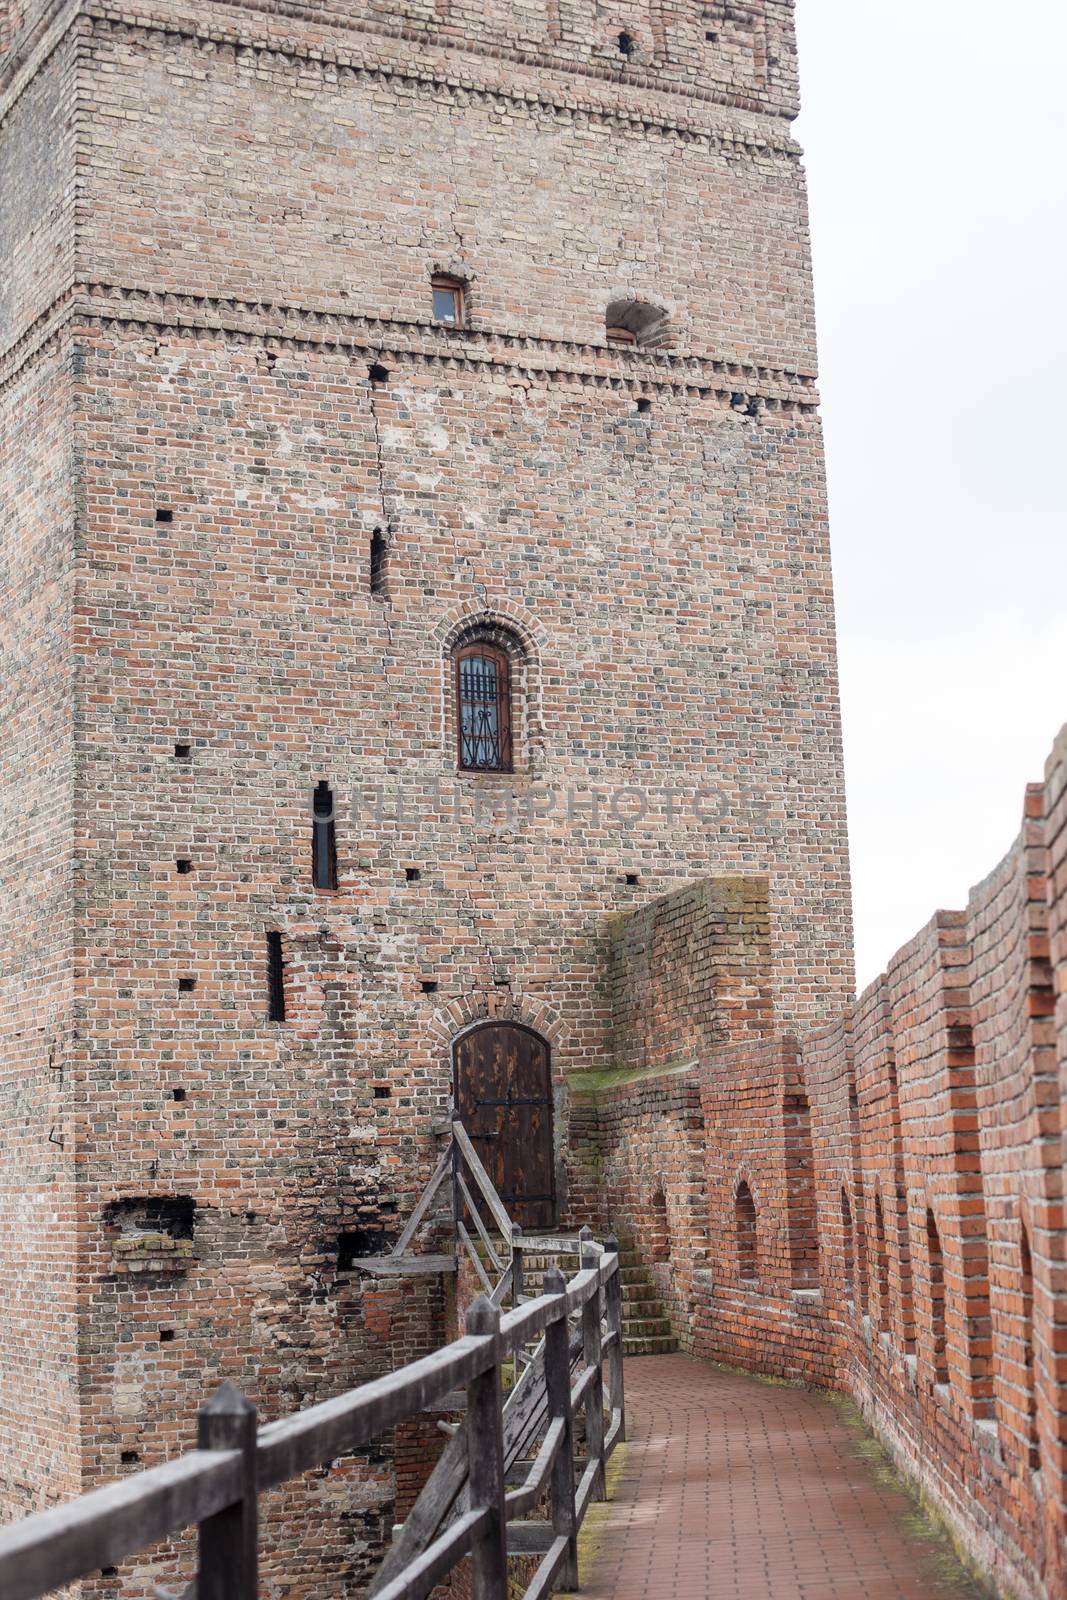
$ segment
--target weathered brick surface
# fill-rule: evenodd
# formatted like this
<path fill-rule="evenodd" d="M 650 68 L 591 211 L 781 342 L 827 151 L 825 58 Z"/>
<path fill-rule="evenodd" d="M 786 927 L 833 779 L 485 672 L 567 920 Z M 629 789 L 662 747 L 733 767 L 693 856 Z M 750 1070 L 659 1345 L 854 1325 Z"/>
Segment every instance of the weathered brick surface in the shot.
<path fill-rule="evenodd" d="M 788 125 L 796 106 L 791 6 L 673 8 L 557 0 L 375 4 L 9 4 L 0 6 L 0 383 L 12 418 L 0 481 L 9 662 L 6 759 L 15 778 L 3 823 L 7 1199 L 0 1222 L 19 1273 L 53 1295 L 55 1326 L 38 1323 L 41 1361 L 5 1391 L 0 1461 L 7 1510 L 159 1460 L 190 1439 L 194 1406 L 217 1374 L 243 1384 L 270 1417 L 423 1351 L 448 1323 L 440 1287 L 374 1288 L 341 1260 L 393 1238 L 433 1163 L 457 1032 L 482 1016 L 517 1019 L 552 1046 L 559 1190 L 571 1218 L 598 1204 L 570 1124 L 574 1074 L 603 1072 L 616 1048 L 612 916 L 705 879 L 763 876 L 759 961 L 774 966 L 781 1023 L 819 1022 L 849 994 L 851 959 L 834 639 L 803 173 Z M 263 1543 L 269 1579 L 290 1594 L 345 1592 L 410 1494 L 427 1435 L 416 1430 L 374 1457 L 295 1485 L 274 1500 Z M 448 653 L 474 623 L 509 638 L 517 680 L 513 777 L 457 775 Z M 740 968 L 749 934 L 740 921 L 691 972 L 691 1060 L 709 1029 L 769 1025 L 767 977 Z M 325 778 L 337 799 L 338 890 L 312 891 L 310 795 Z M 670 318 L 657 349 L 609 346 L 606 311 L 618 299 L 648 300 Z M 468 325 L 454 332 L 432 324 L 429 280 L 441 271 L 466 280 Z M 14 1293 L 0 1312 L 4 1371 L 23 1360 L 29 1303 Z M 266 932 L 282 934 L 287 1019 L 267 1021 Z M 652 1068 L 672 1057 L 667 1010 L 629 1053 Z M 663 1177 L 696 1146 L 665 1119 Z M 142 1595 L 151 1561 L 95 1587 Z M 694 1251 L 670 1300 L 679 1319 L 691 1312 Z M 370 592 L 373 530 L 384 536 L 383 589 Z M 718 892 L 697 888 L 684 903 L 708 922 Z"/>
<path fill-rule="evenodd" d="M 1051 1600 L 1067 1585 L 1067 1389 L 1063 1360 L 1067 1307 L 1063 1104 L 1067 925 L 1067 736 L 1061 734 L 1041 784 L 1028 788 L 1022 833 L 1002 864 L 972 892 L 965 911 L 939 913 L 838 1020 L 794 1039 L 758 1037 L 722 1045 L 710 1035 L 694 1069 L 644 1078 L 637 1102 L 630 1087 L 605 1085 L 585 1117 L 590 1166 L 648 1174 L 659 1150 L 673 1148 L 672 1186 L 685 1202 L 667 1210 L 669 1259 L 707 1261 L 692 1275 L 690 1347 L 730 1362 L 843 1387 L 855 1396 L 908 1470 L 952 1520 L 968 1550 L 1007 1592 Z M 622 1015 L 624 1027 L 660 1005 L 681 1010 L 701 994 L 682 959 L 680 979 L 665 961 Z M 663 1250 L 660 1227 L 637 1185 L 606 1187 L 614 1225 L 634 1233 L 638 1248 Z M 817 1286 L 797 1290 L 797 1265 L 809 1258 L 804 1227 L 811 1193 L 817 1208 Z M 755 1229 L 736 1199 L 742 1182 L 754 1201 Z M 795 1107 L 802 1092 L 810 1108 L 810 1142 Z M 681 1015 L 673 1021 L 682 1039 L 694 1029 Z"/>

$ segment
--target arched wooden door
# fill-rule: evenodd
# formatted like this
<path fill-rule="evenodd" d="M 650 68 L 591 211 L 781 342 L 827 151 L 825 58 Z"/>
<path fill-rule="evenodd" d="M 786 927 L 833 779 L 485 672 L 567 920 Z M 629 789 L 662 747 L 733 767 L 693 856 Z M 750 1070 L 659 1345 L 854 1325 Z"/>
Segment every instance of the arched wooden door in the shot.
<path fill-rule="evenodd" d="M 546 1042 L 530 1029 L 510 1023 L 487 1022 L 463 1034 L 454 1045 L 455 1101 L 457 1113 L 513 1221 L 526 1229 L 554 1227 L 556 1219 L 553 1147 L 553 1115 L 549 1048 Z"/>

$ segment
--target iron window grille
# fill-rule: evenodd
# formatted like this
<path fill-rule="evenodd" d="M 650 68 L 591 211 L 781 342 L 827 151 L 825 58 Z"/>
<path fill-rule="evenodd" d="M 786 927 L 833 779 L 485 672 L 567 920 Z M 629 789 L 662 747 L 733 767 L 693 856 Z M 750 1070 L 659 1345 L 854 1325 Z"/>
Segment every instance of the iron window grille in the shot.
<path fill-rule="evenodd" d="M 497 646 L 479 642 L 464 647 L 456 653 L 456 686 L 458 753 L 460 770 L 511 772 L 513 768 L 511 717 L 511 665 L 507 653 Z"/>

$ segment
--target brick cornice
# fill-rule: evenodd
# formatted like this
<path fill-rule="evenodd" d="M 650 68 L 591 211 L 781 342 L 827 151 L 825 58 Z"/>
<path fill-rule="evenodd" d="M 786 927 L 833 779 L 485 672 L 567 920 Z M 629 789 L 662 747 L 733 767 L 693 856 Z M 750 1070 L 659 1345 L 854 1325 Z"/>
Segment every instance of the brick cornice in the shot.
<path fill-rule="evenodd" d="M 268 349 L 336 350 L 383 362 L 413 360 L 454 370 L 494 367 L 509 370 L 533 382 L 570 382 L 637 392 L 653 390 L 717 397 L 728 403 L 733 395 L 755 396 L 774 409 L 812 411 L 819 405 L 814 374 L 667 351 L 642 351 L 488 331 L 449 332 L 427 322 L 364 318 L 315 308 L 159 292 L 127 285 L 75 284 L 49 307 L 0 358 L 0 389 L 6 388 L 30 360 L 72 323 L 223 336 Z"/>
<path fill-rule="evenodd" d="M 0 123 L 28 82 L 80 16 L 99 26 L 120 26 L 145 36 L 155 33 L 208 46 L 223 45 L 384 80 L 393 79 L 566 116 L 594 118 L 607 126 L 706 141 L 721 149 L 749 153 L 765 151 L 799 158 L 801 148 L 782 127 L 782 116 L 742 97 L 715 95 L 695 87 L 684 90 L 661 84 L 652 76 L 622 78 L 608 69 L 578 64 L 566 69 L 551 58 L 464 43 L 463 48 L 411 30 L 389 29 L 353 19 L 349 24 L 313 22 L 295 6 L 284 17 L 303 22 L 301 37 L 271 21 L 273 13 L 241 0 L 203 14 L 203 7 L 185 11 L 180 0 L 131 7 L 102 0 L 54 0 L 36 26 L 0 69 Z M 523 87 L 516 81 L 514 67 L 525 66 L 537 74 L 536 86 Z M 695 114 L 704 107 L 734 114 L 722 117 Z M 411 54 L 413 41 L 420 46 L 418 57 Z"/>

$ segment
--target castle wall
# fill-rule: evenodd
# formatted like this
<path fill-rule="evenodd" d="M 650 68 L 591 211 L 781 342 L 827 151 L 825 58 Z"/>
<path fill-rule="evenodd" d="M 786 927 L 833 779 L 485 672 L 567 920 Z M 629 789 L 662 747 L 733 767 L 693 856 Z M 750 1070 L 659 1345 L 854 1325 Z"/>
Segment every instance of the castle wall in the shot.
<path fill-rule="evenodd" d="M 1066 1306 L 1062 1095 L 1065 889 L 1064 796 L 1067 789 L 1067 728 L 1048 762 L 1044 784 L 1028 788 L 1022 833 L 1003 861 L 972 893 L 965 911 L 939 913 L 841 1017 L 799 1039 L 756 1037 L 710 1048 L 692 1071 L 645 1076 L 638 1105 L 628 1084 L 607 1085 L 583 1114 L 587 1161 L 610 1173 L 624 1158 L 635 1171 L 651 1172 L 657 1148 L 686 1149 L 670 1184 L 687 1202 L 667 1209 L 669 1235 L 663 1297 L 679 1332 L 698 1353 L 779 1375 L 830 1384 L 850 1393 L 977 1562 L 1007 1593 L 1045 1598 L 1063 1593 L 1067 1504 L 1064 1451 L 1066 1400 L 1060 1355 Z M 607 1223 L 634 1236 L 639 1251 L 663 1251 L 660 1231 L 637 1190 L 614 1188 Z M 802 1230 L 814 1194 L 817 1270 L 809 1286 L 797 1288 L 797 1229 Z M 665 960 L 653 977 L 649 1008 L 687 993 L 690 974 Z M 734 1198 L 743 1180 L 756 1200 L 757 1266 L 753 1274 Z M 782 1106 L 802 1095 L 810 1111 L 810 1143 L 801 1117 L 782 1116 Z M 659 1116 L 652 1136 L 643 1108 L 654 1102 Z M 706 1247 L 707 1270 L 691 1271 L 690 1260 Z"/>
<path fill-rule="evenodd" d="M 69 351 L 52 346 L 31 373 L 0 388 L 0 605 L 5 619 L 0 664 L 3 737 L 0 748 L 0 1234 L 0 1516 L 22 1516 L 78 1489 L 76 1269 L 81 1235 L 75 1197 L 73 1129 L 64 1109 L 75 1047 L 74 789 L 74 680 L 68 648 L 73 612 L 75 494 L 71 427 L 74 402 Z"/>
<path fill-rule="evenodd" d="M 1 373 L 17 358 L 32 351 L 48 331 L 58 304 L 73 280 L 75 244 L 75 148 L 74 115 L 77 104 L 77 52 L 73 35 L 67 34 L 51 51 L 40 53 L 36 69 L 5 83 L 0 73 L 0 363 Z"/>
<path fill-rule="evenodd" d="M 850 990 L 851 956 L 833 617 L 803 177 L 789 131 L 793 65 L 789 7 L 711 8 L 700 30 L 662 6 L 458 6 L 199 6 L 156 0 L 136 13 L 27 6 L 0 78 L 11 105 L 2 148 L 18 195 L 1 248 L 13 269 L 0 335 L 5 371 L 35 371 L 37 330 L 64 328 L 76 407 L 65 432 L 77 580 L 59 649 L 75 684 L 70 913 L 80 1004 L 60 1110 L 78 1159 L 78 1348 L 56 1341 L 54 1359 L 82 1396 L 72 1427 L 85 1486 L 156 1463 L 190 1440 L 195 1408 L 217 1376 L 239 1383 L 269 1418 L 327 1396 L 437 1343 L 447 1320 L 441 1286 L 380 1289 L 357 1263 L 394 1239 L 432 1168 L 452 1088 L 451 1045 L 463 1026 L 490 1015 L 526 1023 L 551 1044 L 558 1189 L 568 1221 L 594 1200 L 569 1139 L 575 1078 L 604 1071 L 618 1045 L 612 917 L 705 879 L 761 874 L 759 903 L 682 893 L 720 963 L 692 1040 L 767 1013 L 766 961 L 774 960 L 780 1022 L 820 1021 Z M 276 1496 L 264 1530 L 264 1569 L 293 1596 L 358 1586 L 427 1453 L 427 1437 L 411 1437 Z M 506 631 L 515 651 L 515 773 L 458 774 L 449 651 L 477 623 Z M 632 297 L 668 313 L 668 338 L 653 350 L 608 345 L 607 306 Z M 310 796 L 325 779 L 336 802 L 338 888 L 312 888 Z M 97 1579 L 86 1593 L 135 1595 L 189 1564 L 180 1547 Z M 431 323 L 430 275 L 443 270 L 466 280 L 469 325 L 452 331 Z M 285 1020 L 269 1018 L 267 933 L 281 936 Z M 662 1064 L 664 1034 L 651 1031 L 631 1058 Z M 652 943 L 675 937 L 648 912 Z"/>

